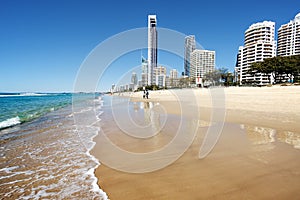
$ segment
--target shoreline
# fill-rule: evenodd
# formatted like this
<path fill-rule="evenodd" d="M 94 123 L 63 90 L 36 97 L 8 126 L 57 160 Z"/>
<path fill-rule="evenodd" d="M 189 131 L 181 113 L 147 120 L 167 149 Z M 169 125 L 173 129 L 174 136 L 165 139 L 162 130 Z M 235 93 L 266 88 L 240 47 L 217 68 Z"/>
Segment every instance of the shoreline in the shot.
<path fill-rule="evenodd" d="M 198 153 L 209 124 L 200 125 L 196 138 L 188 150 L 176 161 L 170 165 L 160 170 L 144 174 L 129 174 L 111 169 L 102 163 L 95 171 L 95 175 L 98 179 L 98 185 L 107 194 L 110 199 L 181 199 L 185 198 L 192 199 L 222 199 L 226 198 L 237 199 L 244 198 L 253 199 L 278 198 L 291 198 L 300 195 L 299 189 L 300 167 L 300 125 L 296 122 L 300 121 L 300 100 L 300 87 L 294 86 L 287 87 L 244 88 L 224 88 L 226 99 L 226 114 L 225 125 L 219 141 L 213 150 L 206 158 L 199 160 Z M 158 93 L 150 91 L 150 100 L 142 99 L 138 93 L 129 95 L 131 102 L 159 102 L 160 106 L 164 107 L 168 114 L 177 115 L 181 113 L 172 107 L 172 103 L 176 102 L 176 96 L 172 95 L 171 91 L 165 90 Z M 200 104 L 190 106 L 200 111 L 200 121 L 211 122 L 211 106 L 209 89 L 189 89 L 189 95 L 194 96 Z M 131 146 L 133 150 L 145 150 L 143 146 L 130 142 L 125 138 L 113 137 L 114 141 L 122 147 Z M 109 134 L 122 134 L 108 124 L 103 124 L 104 130 L 112 129 Z M 91 154 L 97 154 L 97 135 L 94 140 L 96 144 Z"/>

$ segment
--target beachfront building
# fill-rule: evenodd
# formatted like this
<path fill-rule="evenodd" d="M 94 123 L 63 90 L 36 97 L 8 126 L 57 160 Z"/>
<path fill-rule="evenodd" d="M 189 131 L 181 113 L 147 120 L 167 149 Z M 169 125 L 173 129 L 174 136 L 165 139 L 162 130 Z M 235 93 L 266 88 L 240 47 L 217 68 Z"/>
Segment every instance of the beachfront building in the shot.
<path fill-rule="evenodd" d="M 125 90 L 125 86 L 124 85 L 120 85 L 117 90 L 119 92 L 124 92 Z"/>
<path fill-rule="evenodd" d="M 166 75 L 160 74 L 162 75 L 156 75 L 156 85 L 160 88 L 162 88 L 166 86 Z"/>
<path fill-rule="evenodd" d="M 135 85 L 132 83 L 131 83 L 127 86 L 129 87 L 128 90 L 131 91 L 135 91 L 137 88 L 136 89 L 137 85 Z"/>
<path fill-rule="evenodd" d="M 138 78 L 136 73 L 134 72 L 133 72 L 131 77 L 131 81 L 130 88 L 132 90 L 136 90 L 138 86 Z"/>
<path fill-rule="evenodd" d="M 155 84 L 160 87 L 165 87 L 166 85 L 166 70 L 167 72 L 166 67 L 160 66 L 158 68 L 157 66 L 154 70 L 155 78 Z"/>
<path fill-rule="evenodd" d="M 191 78 L 195 78 L 196 81 L 203 78 L 203 77 L 206 73 L 213 72 L 215 69 L 215 51 L 205 50 L 196 49 L 191 53 L 190 60 L 190 76 Z"/>
<path fill-rule="evenodd" d="M 147 70 L 148 76 L 147 85 L 152 85 L 155 83 L 155 79 L 154 70 L 157 66 L 157 29 L 156 31 L 157 24 L 156 15 L 148 15 L 148 72 Z"/>
<path fill-rule="evenodd" d="M 238 53 L 236 59 L 237 59 L 236 62 L 235 69 L 234 67 L 235 81 L 236 83 L 241 84 L 241 66 L 243 66 L 243 62 L 242 58 L 243 52 L 243 46 L 240 46 L 238 50 Z"/>
<path fill-rule="evenodd" d="M 285 56 L 300 55 L 300 13 L 298 13 L 295 17 L 293 21 L 292 19 L 289 23 L 281 25 L 281 26 L 278 31 L 278 39 L 277 52 L 277 56 Z"/>
<path fill-rule="evenodd" d="M 249 74 L 249 70 L 251 63 L 260 62 L 267 58 L 270 58 L 276 56 L 276 52 L 275 29 L 275 22 L 267 21 L 263 21 L 265 22 L 261 22 L 253 24 L 245 31 L 244 46 L 239 47 L 238 57 L 237 64 L 235 70 L 237 81 L 240 85 L 247 84 L 252 84 L 254 83 L 258 85 L 265 85 L 269 83 L 268 76 L 272 78 L 270 74 L 267 75 L 263 74 L 254 74 L 256 75 Z"/>
<path fill-rule="evenodd" d="M 157 66 L 154 70 L 154 74 L 157 75 L 162 75 L 162 74 L 166 75 L 167 70 L 166 67 L 160 66 L 158 68 Z"/>
<path fill-rule="evenodd" d="M 190 36 L 186 36 L 185 39 L 184 56 L 184 75 L 186 76 L 190 76 L 190 58 L 191 54 L 196 48 L 195 36 L 193 35 L 188 35 Z"/>
<path fill-rule="evenodd" d="M 148 62 L 145 58 L 141 57 L 142 64 L 141 68 L 142 66 L 141 80 L 139 82 L 139 87 L 142 87 L 148 85 Z"/>
<path fill-rule="evenodd" d="M 148 74 L 142 73 L 141 76 L 141 80 L 139 86 L 142 87 L 147 85 L 148 84 L 147 79 L 148 81 Z"/>
<path fill-rule="evenodd" d="M 115 88 L 116 90 L 115 84 L 112 84 L 110 92 L 112 93 L 115 92 Z"/>
<path fill-rule="evenodd" d="M 169 75 L 167 82 L 168 80 L 168 85 L 166 82 L 166 86 L 169 87 L 178 87 L 179 85 L 180 79 L 178 77 L 178 71 L 176 69 L 172 69 L 171 71 L 170 69 L 170 77 Z"/>
<path fill-rule="evenodd" d="M 176 69 L 172 69 L 171 71 L 170 69 L 170 78 L 173 79 L 178 78 L 178 71 Z"/>
<path fill-rule="evenodd" d="M 138 82 L 137 75 L 135 72 L 133 72 L 131 78 L 131 82 L 133 85 L 137 85 Z"/>

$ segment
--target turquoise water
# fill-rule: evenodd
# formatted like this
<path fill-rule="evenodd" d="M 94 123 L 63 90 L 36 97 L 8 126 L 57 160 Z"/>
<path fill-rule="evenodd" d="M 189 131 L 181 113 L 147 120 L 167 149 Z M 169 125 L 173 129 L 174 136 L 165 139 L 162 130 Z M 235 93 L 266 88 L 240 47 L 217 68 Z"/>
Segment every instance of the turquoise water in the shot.
<path fill-rule="evenodd" d="M 18 93 L 12 94 L 8 94 L 0 93 L 0 180 L 0 199 L 88 199 L 103 200 L 108 199 L 106 194 L 101 190 L 97 184 L 97 178 L 94 174 L 94 171 L 100 164 L 98 160 L 89 153 L 95 144 L 93 139 L 98 133 L 101 127 L 97 123 L 100 119 L 102 102 L 102 98 L 97 94 L 87 93 L 43 94 L 22 94 Z"/>
<path fill-rule="evenodd" d="M 30 121 L 40 117 L 50 112 L 57 110 L 66 106 L 71 105 L 72 101 L 72 94 L 70 93 L 51 94 L 31 93 L 24 93 L 26 94 L 18 93 L 0 93 L 0 129 L 15 126 L 15 125 Z"/>

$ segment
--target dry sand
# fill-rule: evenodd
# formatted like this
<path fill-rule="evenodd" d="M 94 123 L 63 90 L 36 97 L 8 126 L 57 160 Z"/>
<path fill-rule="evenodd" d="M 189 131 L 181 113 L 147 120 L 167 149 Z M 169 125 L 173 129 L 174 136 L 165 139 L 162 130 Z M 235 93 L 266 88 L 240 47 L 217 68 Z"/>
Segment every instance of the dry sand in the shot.
<path fill-rule="evenodd" d="M 148 173 L 136 174 L 121 172 L 101 164 L 95 172 L 100 186 L 112 200 L 159 199 L 299 199 L 300 193 L 300 87 L 296 86 L 280 87 L 276 86 L 263 88 L 223 88 L 226 108 L 226 122 L 219 140 L 211 153 L 203 159 L 198 158 L 200 147 L 211 122 L 212 111 L 211 90 L 207 89 L 192 89 L 180 91 L 162 91 L 150 92 L 150 99 L 144 100 L 141 93 L 128 93 L 132 101 L 157 102 L 170 114 L 178 115 L 182 114 L 179 108 L 181 103 L 187 103 L 188 99 L 195 98 L 194 102 L 189 105 L 189 112 L 199 112 L 199 129 L 192 145 L 178 160 L 167 167 Z M 164 136 L 154 143 L 133 141 L 127 136 L 122 136 L 122 133 L 113 122 L 113 120 L 103 118 L 102 123 L 102 128 L 119 147 L 135 152 L 146 152 L 165 145 L 167 140 L 173 137 L 171 132 L 168 137 Z M 97 151 L 101 148 L 96 144 L 92 152 L 97 158 Z M 178 102 L 178 95 L 184 95 L 183 102 Z M 100 137 L 96 137 L 95 141 L 99 144 Z"/>

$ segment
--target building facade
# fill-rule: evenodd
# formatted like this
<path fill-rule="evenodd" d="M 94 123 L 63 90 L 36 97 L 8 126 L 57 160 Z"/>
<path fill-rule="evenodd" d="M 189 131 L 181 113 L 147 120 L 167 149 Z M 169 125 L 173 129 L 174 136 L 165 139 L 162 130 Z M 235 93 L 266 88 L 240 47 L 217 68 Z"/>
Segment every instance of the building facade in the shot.
<path fill-rule="evenodd" d="M 148 73 L 148 81 L 147 85 L 151 85 L 155 83 L 154 69 L 157 67 L 157 28 L 156 30 L 157 24 L 156 15 L 148 15 Z"/>
<path fill-rule="evenodd" d="M 281 26 L 278 30 L 278 37 L 277 52 L 277 56 L 285 56 L 300 55 L 300 13 L 299 13 L 295 16 L 294 20 L 292 20 L 288 23 Z"/>
<path fill-rule="evenodd" d="M 186 37 L 185 38 L 184 56 L 184 75 L 186 76 L 190 76 L 190 58 L 191 54 L 196 48 L 195 36 L 194 35 L 190 35 Z"/>
<path fill-rule="evenodd" d="M 161 88 L 166 86 L 166 75 L 162 74 L 160 75 L 156 75 L 156 83 L 155 84 L 159 87 Z"/>
<path fill-rule="evenodd" d="M 167 81 L 166 86 L 170 88 L 175 87 L 179 87 L 180 81 L 180 79 L 178 77 L 178 71 L 176 69 L 172 69 L 171 71 L 170 69 L 170 75 L 168 78 L 167 76 L 166 83 Z"/>
<path fill-rule="evenodd" d="M 249 73 L 249 68 L 250 70 L 251 63 L 260 62 L 267 58 L 270 58 L 276 56 L 276 52 L 275 29 L 275 22 L 267 21 L 263 21 L 265 22 L 261 22 L 253 24 L 245 31 L 244 46 L 239 47 L 239 50 L 237 58 L 237 65 L 235 70 L 237 81 L 240 85 L 247 84 L 252 84 L 254 83 L 258 85 L 265 85 L 269 83 L 270 74 L 264 75 L 266 74 L 256 74 L 254 75 Z"/>
<path fill-rule="evenodd" d="M 164 87 L 166 86 L 165 81 L 166 83 L 166 67 L 160 66 L 158 68 L 157 66 L 154 70 L 155 78 L 155 84 L 160 87 Z"/>
<path fill-rule="evenodd" d="M 178 71 L 176 69 L 172 69 L 171 71 L 170 69 L 170 77 L 171 79 L 175 79 L 178 78 Z"/>
<path fill-rule="evenodd" d="M 166 67 L 160 66 L 158 68 L 157 66 L 154 70 L 154 74 L 157 75 L 166 75 L 167 71 Z"/>
<path fill-rule="evenodd" d="M 215 70 L 215 51 L 205 50 L 195 49 L 191 54 L 190 61 L 190 77 L 195 78 L 196 80 L 203 77 L 205 74 L 211 72 Z"/>
<path fill-rule="evenodd" d="M 132 84 L 137 85 L 138 81 L 137 75 L 134 71 L 131 76 L 131 82 Z"/>
<path fill-rule="evenodd" d="M 130 89 L 134 91 L 135 90 L 137 89 L 138 85 L 138 78 L 136 73 L 134 71 L 131 76 L 131 78 Z"/>
<path fill-rule="evenodd" d="M 148 85 L 148 62 L 145 58 L 141 57 L 142 64 L 141 68 L 142 66 L 141 78 L 139 83 L 139 87 L 142 87 Z"/>

